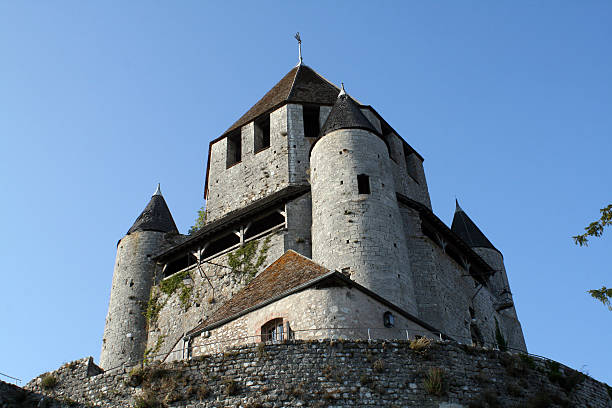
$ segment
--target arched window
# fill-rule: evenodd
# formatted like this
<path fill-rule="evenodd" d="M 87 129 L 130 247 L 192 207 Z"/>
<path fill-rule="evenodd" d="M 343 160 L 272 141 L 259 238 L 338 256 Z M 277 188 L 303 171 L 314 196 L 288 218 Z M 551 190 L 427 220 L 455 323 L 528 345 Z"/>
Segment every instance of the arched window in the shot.
<path fill-rule="evenodd" d="M 394 327 L 395 325 L 395 316 L 390 312 L 388 311 L 383 314 L 383 322 L 385 327 L 390 328 Z"/>
<path fill-rule="evenodd" d="M 261 338 L 262 342 L 279 342 L 285 340 L 287 336 L 284 331 L 283 318 L 278 318 L 269 321 L 261 327 Z"/>

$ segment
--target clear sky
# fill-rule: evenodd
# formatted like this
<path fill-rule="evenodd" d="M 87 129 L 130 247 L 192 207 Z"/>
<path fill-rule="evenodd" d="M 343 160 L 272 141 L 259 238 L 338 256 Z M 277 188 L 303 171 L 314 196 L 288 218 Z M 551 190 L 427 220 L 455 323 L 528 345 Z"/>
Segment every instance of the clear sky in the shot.
<path fill-rule="evenodd" d="M 187 232 L 201 206 L 208 142 L 223 132 L 298 62 L 294 32 L 301 31 L 305 62 L 337 85 L 343 80 L 350 95 L 373 107 L 423 156 L 434 212 L 450 226 L 455 198 L 504 255 L 511 286 L 529 351 L 555 359 L 612 384 L 612 313 L 589 297 L 586 290 L 611 284 L 610 231 L 587 248 L 577 248 L 571 240 L 612 200 L 610 155 L 612 151 L 612 4 L 608 1 L 502 1 L 343 2 L 61 1 L 49 2 L 0 2 L 0 208 L 2 231 L 0 235 L 0 372 L 27 380 L 65 362 L 91 355 L 98 361 L 107 310 L 117 241 L 125 234 L 159 183 L 181 232 Z"/>

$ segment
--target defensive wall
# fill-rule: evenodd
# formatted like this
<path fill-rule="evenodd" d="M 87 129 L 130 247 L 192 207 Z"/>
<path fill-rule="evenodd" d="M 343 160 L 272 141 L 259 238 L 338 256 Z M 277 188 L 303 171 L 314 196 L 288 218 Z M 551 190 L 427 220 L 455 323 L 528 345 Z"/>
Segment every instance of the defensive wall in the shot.
<path fill-rule="evenodd" d="M 298 406 L 321 407 L 434 407 L 438 408 L 519 407 L 577 407 L 612 408 L 610 387 L 568 367 L 546 359 L 444 342 L 433 343 L 419 350 L 408 341 L 321 341 L 292 341 L 276 344 L 247 345 L 194 359 L 132 369 L 128 367 L 99 374 L 92 372 L 91 360 L 87 358 L 66 364 L 59 370 L 36 377 L 25 386 L 26 390 L 73 406 L 108 407 L 293 407 Z M 8 407 L 5 395 L 0 395 L 0 402 Z"/>

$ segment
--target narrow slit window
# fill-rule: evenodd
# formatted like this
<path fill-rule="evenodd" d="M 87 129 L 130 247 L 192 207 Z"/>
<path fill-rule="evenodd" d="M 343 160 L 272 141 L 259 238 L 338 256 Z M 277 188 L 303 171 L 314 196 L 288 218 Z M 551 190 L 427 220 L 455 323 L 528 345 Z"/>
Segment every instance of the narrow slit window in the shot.
<path fill-rule="evenodd" d="M 364 174 L 361 174 L 357 176 L 358 189 L 358 193 L 361 194 L 370 194 L 370 187 L 369 176 Z"/>
<path fill-rule="evenodd" d="M 303 106 L 303 114 L 304 132 L 304 136 L 308 138 L 314 138 L 318 137 L 320 130 L 319 118 L 320 112 L 320 106 Z"/>
<path fill-rule="evenodd" d="M 227 136 L 227 168 L 241 161 L 242 152 L 241 139 L 241 130 L 237 129 L 237 130 Z"/>
<path fill-rule="evenodd" d="M 270 147 L 270 116 L 266 115 L 265 117 L 255 122 L 254 152 L 257 153 L 269 147 Z"/>

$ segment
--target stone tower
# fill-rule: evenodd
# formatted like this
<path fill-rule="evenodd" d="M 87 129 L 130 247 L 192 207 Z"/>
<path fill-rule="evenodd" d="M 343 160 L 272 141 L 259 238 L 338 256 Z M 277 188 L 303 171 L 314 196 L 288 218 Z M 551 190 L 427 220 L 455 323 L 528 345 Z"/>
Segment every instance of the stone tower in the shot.
<path fill-rule="evenodd" d="M 390 148 L 380 133 L 364 115 L 355 101 L 342 89 L 321 131 L 320 136 L 312 147 L 310 156 L 312 203 L 312 248 L 313 260 L 327 267 L 349 273 L 352 279 L 413 314 L 417 314 L 413 282 L 402 220 L 396 196 L 390 157 Z"/>
<path fill-rule="evenodd" d="M 456 208 L 452 223 L 451 230 L 455 233 L 466 243 L 483 259 L 490 265 L 494 272 L 489 281 L 491 293 L 495 299 L 494 307 L 499 316 L 502 321 L 498 322 L 508 331 L 504 334 L 508 337 L 509 346 L 513 348 L 522 350 L 526 349 L 522 329 L 516 311 L 505 267 L 502 253 L 497 249 L 459 205 L 456 200 Z"/>
<path fill-rule="evenodd" d="M 147 341 L 146 319 L 144 313 L 155 278 L 155 265 L 151 257 L 165 246 L 168 237 L 179 234 L 159 186 L 150 201 L 128 232 L 118 243 L 108 312 L 106 320 L 100 362 L 100 366 L 105 369 L 110 369 L 125 363 L 142 359 Z"/>

